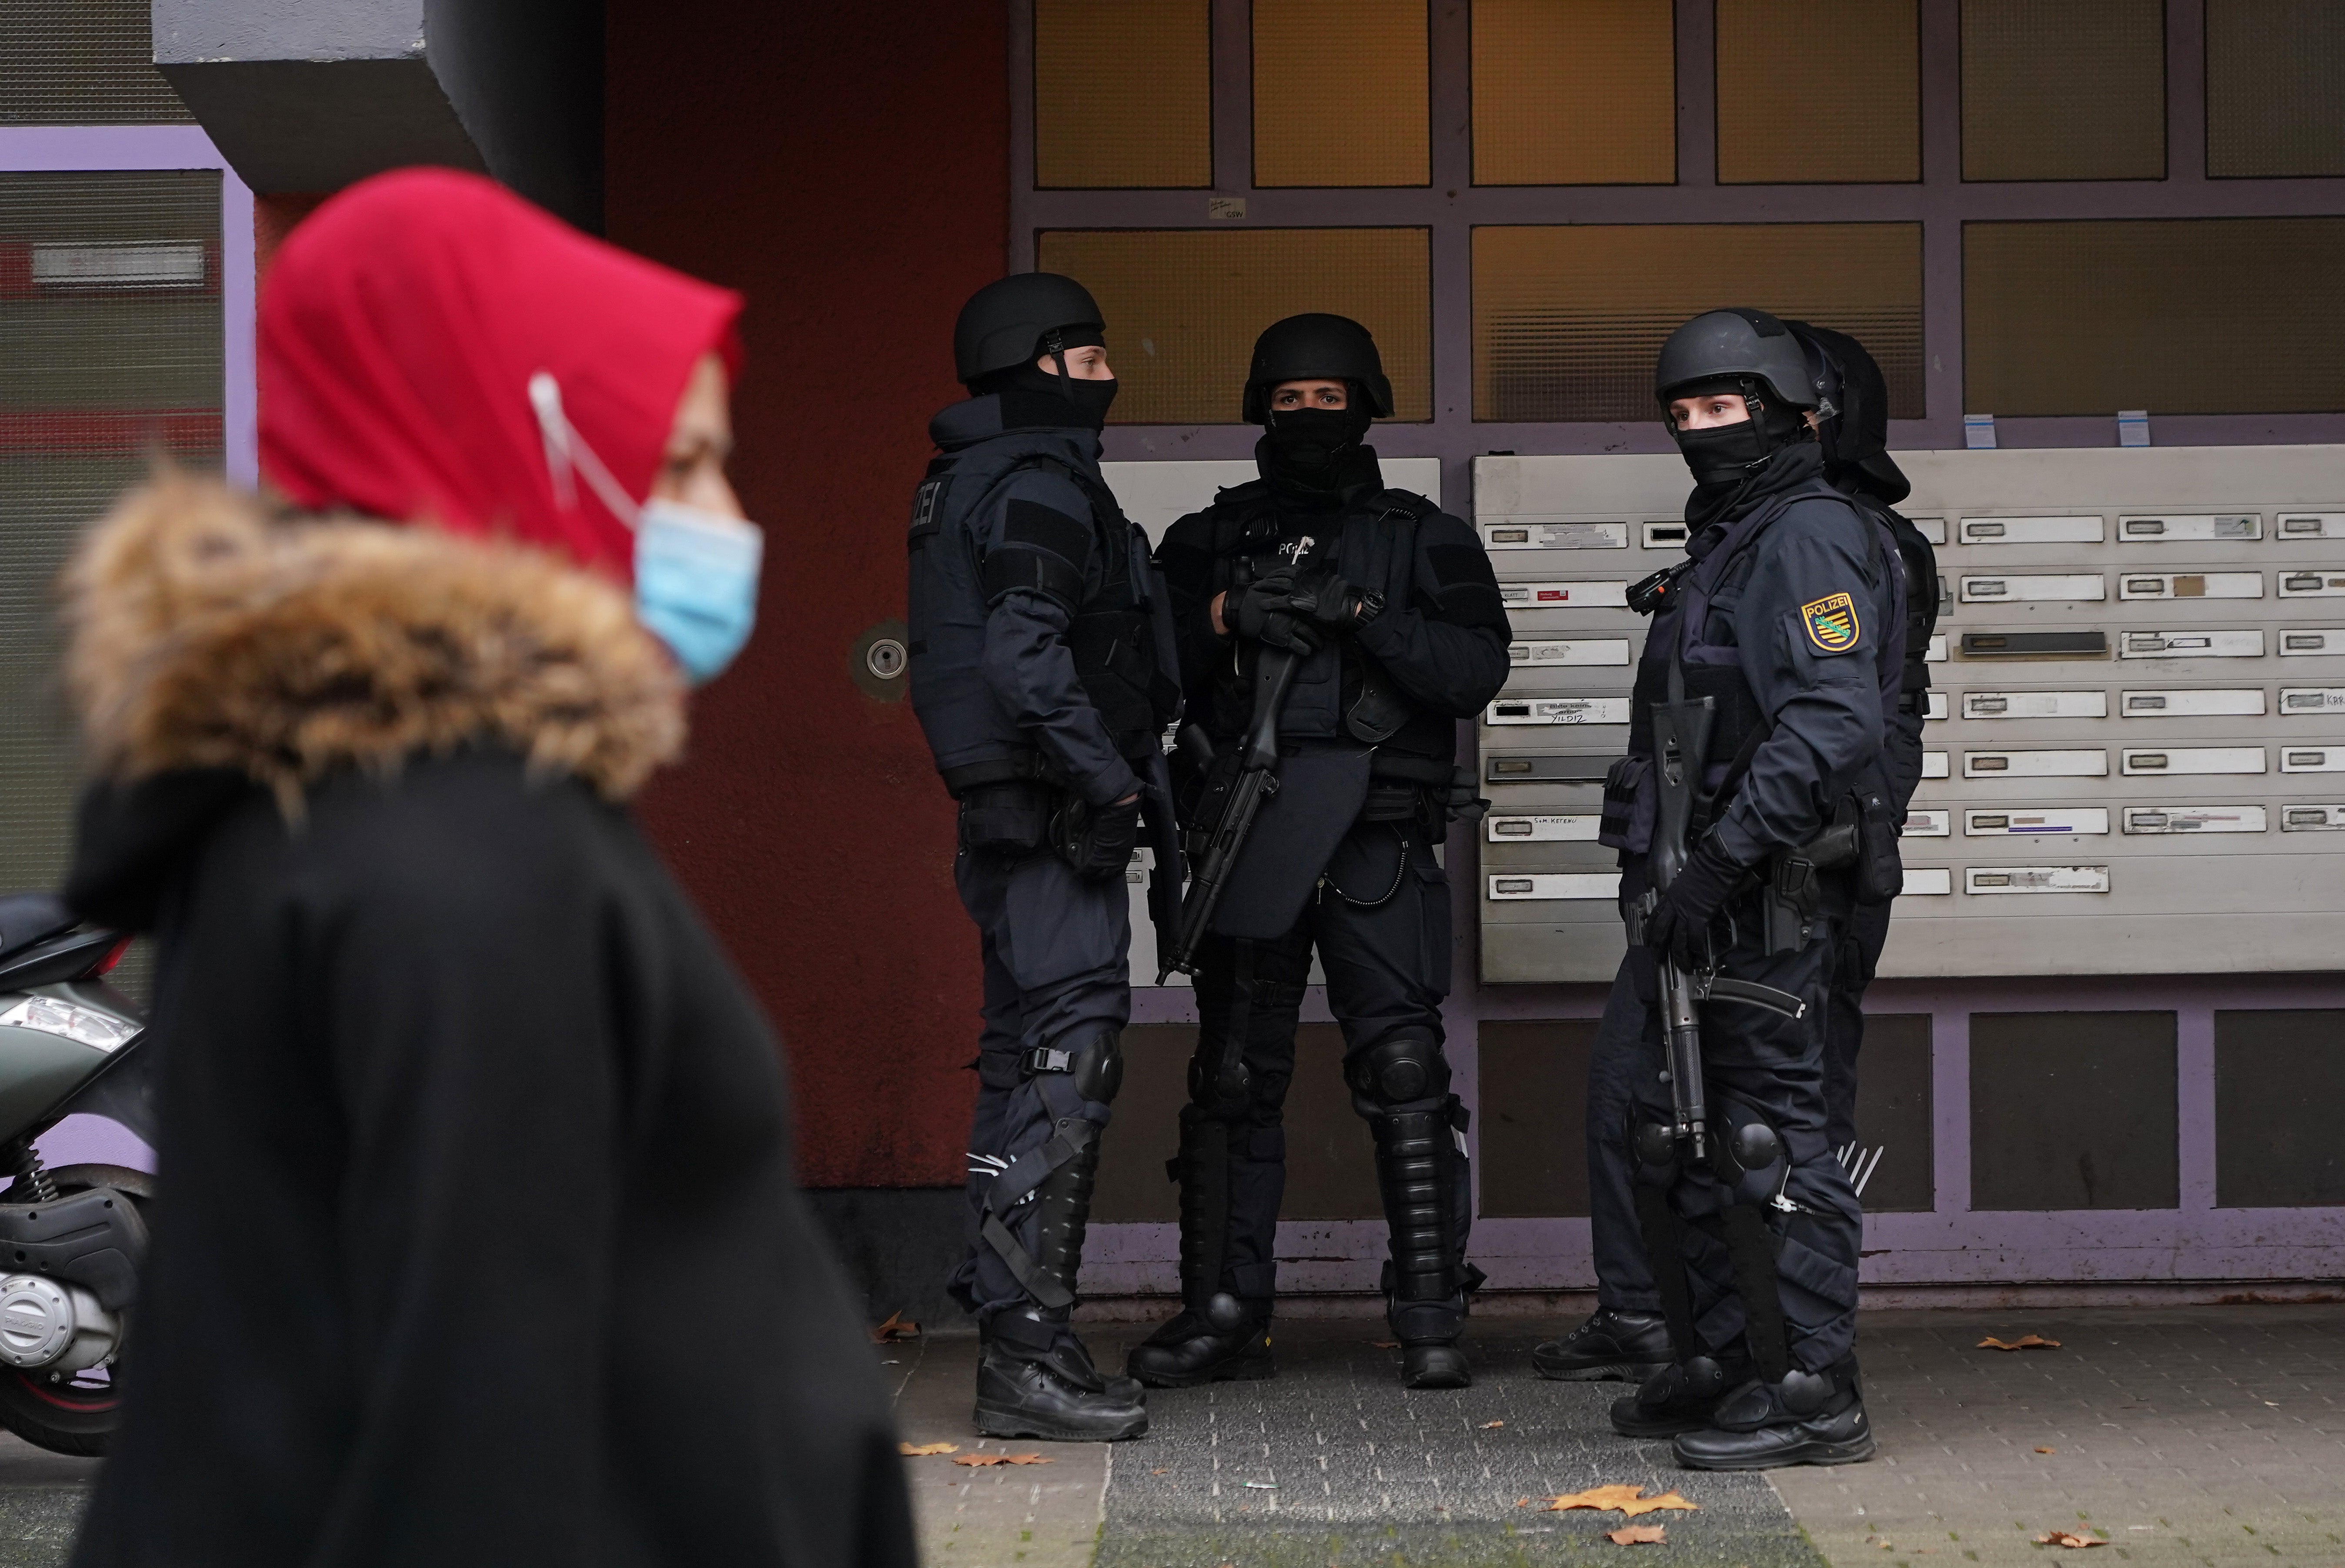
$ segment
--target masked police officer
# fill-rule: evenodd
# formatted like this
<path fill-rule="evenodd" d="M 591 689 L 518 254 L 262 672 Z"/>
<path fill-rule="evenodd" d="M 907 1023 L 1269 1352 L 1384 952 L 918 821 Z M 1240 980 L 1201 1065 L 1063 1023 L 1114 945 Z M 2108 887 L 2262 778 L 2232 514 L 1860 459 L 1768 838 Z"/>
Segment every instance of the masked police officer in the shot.
<path fill-rule="evenodd" d="M 1123 515 L 1100 476 L 1100 431 L 1114 392 L 1097 304 L 1073 279 L 1040 272 L 1000 278 L 966 304 L 954 334 L 958 376 L 973 394 L 930 421 L 939 456 L 917 492 L 910 531 L 910 696 L 941 776 L 960 806 L 956 884 L 980 933 L 984 986 L 979 1099 L 969 1148 L 970 1249 L 951 1287 L 981 1325 L 976 1425 L 990 1435 L 1106 1440 L 1137 1436 L 1148 1424 L 1143 1397 L 1128 1378 L 1102 1378 L 1069 1323 L 1103 1128 L 1122 1072 L 1118 1036 L 1129 1017 L 1127 866 L 1146 812 L 1170 827 L 1161 734 L 1178 711 L 1170 619 L 1141 533 Z"/>
<path fill-rule="evenodd" d="M 1907 608 L 1901 689 L 1886 741 L 1884 772 L 1891 810 L 1902 820 L 1919 782 L 1930 675 L 1924 662 L 1937 617 L 1937 570 L 1932 545 L 1913 523 L 1892 510 L 1911 486 L 1886 450 L 1888 417 L 1886 381 L 1869 351 L 1847 335 L 1796 321 L 1784 323 L 1802 342 L 1819 403 L 1811 421 L 1822 452 L 1824 479 L 1889 528 L 1902 564 Z M 1534 1365 L 1544 1376 L 1568 1380 L 1621 1378 L 1641 1382 L 1671 1359 L 1668 1332 L 1633 1207 L 1634 1162 L 1626 1144 L 1626 1109 L 1642 1047 L 1621 1017 L 1609 1014 L 1593 1064 L 1589 1115 L 1592 1240 L 1600 1298 L 1598 1310 L 1571 1333 L 1534 1351 Z M 1892 905 L 1889 898 L 1859 898 L 1834 963 L 1826 1028 L 1826 1131 L 1830 1145 L 1852 1171 L 1857 1149 L 1855 1060 L 1863 1039 L 1862 999 L 1885 942 Z"/>
<path fill-rule="evenodd" d="M 1457 724 L 1495 697 L 1508 674 L 1509 630 L 1491 567 L 1473 529 L 1418 495 L 1385 487 L 1366 431 L 1394 403 L 1368 330 L 1345 317 L 1310 313 L 1278 321 L 1258 339 L 1244 389 L 1244 416 L 1265 430 L 1255 449 L 1260 475 L 1172 526 L 1157 554 L 1171 592 L 1192 726 L 1183 733 L 1181 791 L 1193 851 L 1209 838 L 1274 654 L 1302 659 L 1279 717 L 1279 785 L 1241 854 L 1194 970 L 1201 1033 L 1181 1127 L 1183 1311 L 1131 1354 L 1129 1371 L 1159 1388 L 1269 1375 L 1276 1222 L 1284 1179 L 1282 1105 L 1293 1072 L 1296 1023 L 1315 946 L 1345 1042 L 1345 1074 L 1356 1110 L 1369 1121 L 1391 1244 L 1383 1286 L 1409 1387 L 1464 1387 L 1470 1378 L 1457 1340 L 1478 1273 L 1464 1260 L 1470 1209 L 1462 1106 L 1451 1091 L 1439 1007 L 1449 987 L 1450 894 L 1434 855 L 1453 813 Z"/>
<path fill-rule="evenodd" d="M 1689 557 L 1646 601 L 1659 606 L 1636 678 L 1630 750 L 1607 784 L 1604 839 L 1621 850 L 1632 946 L 1609 998 L 1599 1049 L 1635 1042 L 1621 1138 L 1633 1163 L 1636 1211 L 1664 1322 L 1669 1363 L 1611 1410 L 1614 1427 L 1629 1436 L 1671 1436 L 1682 1464 L 1735 1470 L 1860 1460 L 1873 1452 L 1853 1350 L 1862 1214 L 1825 1132 L 1824 1027 L 1833 967 L 1853 905 L 1898 876 L 1883 771 L 1884 741 L 1903 679 L 1903 568 L 1885 528 L 1822 481 L 1823 454 L 1809 418 L 1821 402 L 1801 341 L 1764 311 L 1710 311 L 1677 329 L 1661 352 L 1656 389 L 1697 483 L 1688 504 Z M 1674 1134 L 1673 1091 L 1661 1046 L 1659 960 L 1685 975 L 1765 988 L 1785 1011 L 1715 1000 L 1699 1007 L 1710 1132 L 1704 1143 Z M 1662 774 L 1656 703 L 1708 699 L 1715 722 L 1706 748 L 1683 769 L 1695 795 L 1685 864 L 1654 895 Z"/>
<path fill-rule="evenodd" d="M 1903 821 L 1920 781 L 1930 679 L 1926 658 L 1939 612 L 1937 564 L 1932 544 L 1914 524 L 1893 509 L 1911 493 L 1911 484 L 1887 451 L 1888 389 L 1877 362 L 1857 339 L 1800 321 L 1786 325 L 1802 339 L 1823 400 L 1816 421 L 1826 480 L 1890 531 L 1903 570 L 1907 612 L 1903 681 L 1886 745 L 1885 777 L 1892 808 Z M 1856 1065 L 1863 1037 L 1863 996 L 1871 983 L 1887 936 L 1893 902 L 1883 899 L 1858 902 L 1835 966 L 1827 1031 L 1826 1083 L 1828 1138 L 1851 1171 L 1861 1150 L 1855 1121 Z"/>

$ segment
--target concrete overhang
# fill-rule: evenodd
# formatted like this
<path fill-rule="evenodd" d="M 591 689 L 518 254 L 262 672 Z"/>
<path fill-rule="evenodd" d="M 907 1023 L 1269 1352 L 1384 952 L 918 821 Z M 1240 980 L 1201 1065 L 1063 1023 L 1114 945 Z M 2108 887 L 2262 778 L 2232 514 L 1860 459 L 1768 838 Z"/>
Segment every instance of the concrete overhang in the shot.
<path fill-rule="evenodd" d="M 603 7 L 598 0 L 151 0 L 156 62 L 244 182 L 261 192 L 327 192 L 381 170 L 414 164 L 443 165 L 487 173 L 584 228 L 600 227 Z"/>

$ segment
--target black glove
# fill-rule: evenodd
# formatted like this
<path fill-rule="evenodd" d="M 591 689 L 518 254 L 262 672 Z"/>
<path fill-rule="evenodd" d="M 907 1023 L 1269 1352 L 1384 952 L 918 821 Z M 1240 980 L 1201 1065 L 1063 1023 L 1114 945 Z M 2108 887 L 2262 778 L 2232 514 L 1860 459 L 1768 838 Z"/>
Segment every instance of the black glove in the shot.
<path fill-rule="evenodd" d="M 1643 944 L 1659 955 L 1665 954 L 1681 968 L 1695 968 L 1709 959 L 1709 926 L 1742 877 L 1744 868 L 1729 858 L 1713 837 L 1704 837 L 1644 923 Z"/>
<path fill-rule="evenodd" d="M 1353 630 L 1362 620 L 1366 598 L 1363 589 L 1331 572 L 1308 581 L 1290 593 L 1288 602 L 1293 613 L 1307 619 L 1315 628 L 1334 636 Z"/>
<path fill-rule="evenodd" d="M 1137 794 L 1129 801 L 1091 808 L 1071 801 L 1062 819 L 1066 825 L 1061 852 L 1079 875 L 1088 880 L 1102 881 L 1124 873 L 1131 860 L 1142 815 L 1142 800 Z"/>
<path fill-rule="evenodd" d="M 1325 644 L 1325 638 L 1294 603 L 1294 578 L 1291 568 L 1281 568 L 1252 582 L 1236 600 L 1235 614 L 1226 617 L 1239 636 L 1308 657 Z"/>

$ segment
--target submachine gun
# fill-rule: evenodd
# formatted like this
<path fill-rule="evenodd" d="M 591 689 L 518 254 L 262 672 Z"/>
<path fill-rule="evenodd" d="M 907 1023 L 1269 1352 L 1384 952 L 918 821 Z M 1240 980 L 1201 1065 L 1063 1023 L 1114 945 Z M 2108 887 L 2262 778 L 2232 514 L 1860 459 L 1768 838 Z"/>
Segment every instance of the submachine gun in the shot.
<path fill-rule="evenodd" d="M 1668 666 L 1667 700 L 1652 704 L 1657 810 L 1648 865 L 1650 886 L 1632 908 L 1631 943 L 1641 943 L 1644 924 L 1690 858 L 1690 836 L 1716 713 L 1714 697 L 1686 698 L 1682 664 L 1674 656 Z M 1716 975 L 1715 965 L 1692 972 L 1680 966 L 1669 952 L 1655 952 L 1664 1034 L 1666 1077 L 1671 1087 L 1673 1140 L 1689 1143 L 1694 1162 L 1706 1162 L 1709 1121 L 1698 1003 L 1731 1002 L 1761 1007 L 1795 1020 L 1803 1017 L 1806 1003 L 1793 995 L 1762 985 Z"/>
<path fill-rule="evenodd" d="M 1279 728 L 1286 696 L 1304 657 L 1290 650 L 1264 647 L 1258 657 L 1254 706 L 1236 774 L 1228 789 L 1203 854 L 1199 855 L 1183 902 L 1175 941 L 1160 957 L 1159 986 L 1175 972 L 1192 975 L 1224 889 L 1264 802 L 1278 792 Z M 1315 542 L 1308 535 L 1281 549 L 1296 567 Z M 1194 724 L 1183 727 L 1183 744 L 1202 748 L 1208 762 L 1212 746 Z"/>

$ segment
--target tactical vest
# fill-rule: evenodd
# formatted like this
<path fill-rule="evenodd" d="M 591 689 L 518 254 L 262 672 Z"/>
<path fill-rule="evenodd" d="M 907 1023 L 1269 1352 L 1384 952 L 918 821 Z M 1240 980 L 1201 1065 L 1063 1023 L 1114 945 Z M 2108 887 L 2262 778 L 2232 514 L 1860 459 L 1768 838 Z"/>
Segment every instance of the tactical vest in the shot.
<path fill-rule="evenodd" d="M 1847 497 L 1855 506 L 1888 528 L 1903 571 L 1906 612 L 1901 707 L 1909 712 L 1917 710 L 1932 683 L 1925 659 L 1941 610 L 1937 567 L 1933 546 L 1911 521 L 1874 499 L 1860 494 Z"/>
<path fill-rule="evenodd" d="M 1356 586 L 1378 592 L 1394 606 L 1406 605 L 1415 592 L 1418 528 L 1438 508 L 1424 496 L 1392 489 L 1368 493 L 1349 507 L 1300 522 L 1280 511 L 1265 481 L 1256 481 L 1222 491 L 1213 504 L 1213 592 L 1228 592 L 1233 602 L 1256 577 L 1284 562 L 1277 551 L 1288 533 L 1308 533 L 1315 540 L 1304 571 L 1331 569 Z M 1376 747 L 1372 765 L 1378 776 L 1447 784 L 1455 754 L 1456 724 L 1451 719 L 1422 711 L 1374 660 L 1348 639 L 1332 639 L 1301 668 L 1282 713 L 1281 735 L 1294 740 L 1361 744 Z M 1248 646 L 1217 670 L 1207 725 L 1218 739 L 1232 739 L 1244 733 L 1252 714 L 1254 649 Z"/>
<path fill-rule="evenodd" d="M 1823 498 L 1848 506 L 1872 527 L 1874 547 L 1893 593 L 1893 612 L 1876 659 L 1883 718 L 1894 710 L 1905 680 L 1907 624 L 1905 573 L 1893 533 L 1879 517 L 1818 479 L 1772 497 L 1732 524 L 1703 556 L 1680 569 L 1664 608 L 1654 615 L 1632 689 L 1629 754 L 1615 764 L 1607 783 L 1599 842 L 1637 855 L 1650 851 L 1658 796 L 1652 724 L 1652 705 L 1667 699 L 1668 673 L 1672 652 L 1681 663 L 1687 698 L 1712 697 L 1715 713 L 1701 784 L 1702 826 L 1723 815 L 1744 773 L 1773 726 L 1743 673 L 1740 646 L 1708 641 L 1711 605 L 1736 566 L 1789 507 L 1801 501 Z"/>
<path fill-rule="evenodd" d="M 1086 595 L 1079 581 L 1051 584 L 1078 603 L 1064 638 L 1084 693 L 1098 711 L 1118 752 L 1131 761 L 1161 754 L 1162 735 L 1180 712 L 1168 611 L 1142 531 L 1128 520 L 1106 486 L 1084 469 L 1047 454 L 972 451 L 933 459 L 915 497 L 909 532 L 909 679 L 911 699 L 945 784 L 956 794 L 982 784 L 1036 778 L 1054 782 L 1055 765 L 1001 707 L 982 670 L 989 604 L 1004 589 L 1044 586 L 1037 573 L 1051 567 L 1031 551 L 999 551 L 981 560 L 971 522 L 1003 484 L 1019 471 L 1046 467 L 1065 475 L 1088 500 L 1103 582 Z"/>

